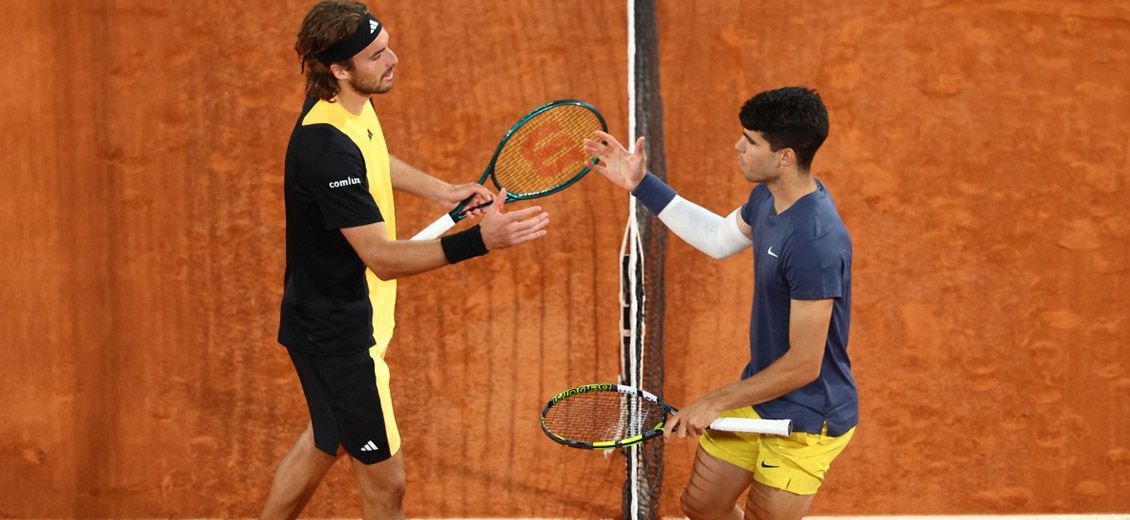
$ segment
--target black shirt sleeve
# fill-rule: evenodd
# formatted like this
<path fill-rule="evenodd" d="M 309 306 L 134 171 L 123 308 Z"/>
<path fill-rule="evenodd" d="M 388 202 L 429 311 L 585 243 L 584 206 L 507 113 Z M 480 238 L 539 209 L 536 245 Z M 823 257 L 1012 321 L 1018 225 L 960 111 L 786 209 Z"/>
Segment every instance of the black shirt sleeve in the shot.
<path fill-rule="evenodd" d="M 318 124 L 301 128 L 296 143 L 296 160 L 298 168 L 298 182 L 310 195 L 322 213 L 327 229 L 347 228 L 380 222 L 384 220 L 369 190 L 365 163 L 360 151 L 348 137 L 330 125 Z"/>

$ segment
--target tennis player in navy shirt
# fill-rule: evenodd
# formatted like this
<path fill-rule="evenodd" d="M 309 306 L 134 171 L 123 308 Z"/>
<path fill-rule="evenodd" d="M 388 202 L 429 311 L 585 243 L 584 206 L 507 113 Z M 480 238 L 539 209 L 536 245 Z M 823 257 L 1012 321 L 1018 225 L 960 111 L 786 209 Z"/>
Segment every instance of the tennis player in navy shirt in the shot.
<path fill-rule="evenodd" d="M 645 137 L 640 137 L 629 151 L 612 136 L 600 131 L 584 146 L 601 160 L 595 168 L 616 184 L 630 191 L 680 238 L 715 259 L 724 259 L 752 246 L 754 287 L 750 321 L 750 358 L 738 381 L 715 389 L 682 408 L 667 424 L 665 436 L 698 437 L 699 449 L 680 505 L 691 519 L 799 519 L 808 511 L 829 467 L 850 441 L 858 421 L 858 396 L 847 352 L 850 317 L 852 249 L 850 237 L 825 186 L 810 173 L 814 155 L 828 135 L 828 113 L 817 92 L 806 88 L 787 87 L 756 94 L 740 110 L 741 133 L 735 146 L 742 176 L 754 186 L 746 202 L 724 218 L 685 199 L 646 169 Z M 795 432 L 789 436 L 717 432 L 706 427 L 718 417 L 791 419 Z M 749 488 L 744 510 L 736 501 Z"/>

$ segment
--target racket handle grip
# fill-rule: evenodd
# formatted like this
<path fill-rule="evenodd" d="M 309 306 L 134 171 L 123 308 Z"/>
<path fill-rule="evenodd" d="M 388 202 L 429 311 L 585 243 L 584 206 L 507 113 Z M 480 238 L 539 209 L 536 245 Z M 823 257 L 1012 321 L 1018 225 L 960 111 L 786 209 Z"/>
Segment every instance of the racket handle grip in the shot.
<path fill-rule="evenodd" d="M 444 215 L 422 230 L 412 237 L 411 240 L 430 240 L 438 237 L 455 225 L 455 221 L 448 213 Z"/>
<path fill-rule="evenodd" d="M 470 208 L 464 209 L 463 212 L 465 213 L 477 210 L 483 208 L 491 206 L 494 202 L 494 199 L 489 201 L 485 202 Z"/>
<path fill-rule="evenodd" d="M 748 433 L 768 434 L 786 436 L 792 434 L 792 421 L 787 419 L 783 420 L 755 419 L 743 418 L 719 418 L 711 423 L 710 429 L 721 431 Z"/>

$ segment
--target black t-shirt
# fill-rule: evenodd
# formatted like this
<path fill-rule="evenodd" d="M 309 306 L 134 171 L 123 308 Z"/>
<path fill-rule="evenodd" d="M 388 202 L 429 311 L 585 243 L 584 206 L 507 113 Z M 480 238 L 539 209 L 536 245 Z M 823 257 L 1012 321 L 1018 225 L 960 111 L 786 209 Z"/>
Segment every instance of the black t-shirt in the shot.
<path fill-rule="evenodd" d="M 356 143 L 332 123 L 308 123 L 306 116 L 318 101 L 311 98 L 306 103 L 292 134 L 286 154 L 284 188 L 286 212 L 286 269 L 278 341 L 288 348 L 320 355 L 344 354 L 368 348 L 375 343 L 373 335 L 373 313 L 365 277 L 366 266 L 339 229 L 370 224 L 384 220 L 370 192 L 365 161 Z"/>

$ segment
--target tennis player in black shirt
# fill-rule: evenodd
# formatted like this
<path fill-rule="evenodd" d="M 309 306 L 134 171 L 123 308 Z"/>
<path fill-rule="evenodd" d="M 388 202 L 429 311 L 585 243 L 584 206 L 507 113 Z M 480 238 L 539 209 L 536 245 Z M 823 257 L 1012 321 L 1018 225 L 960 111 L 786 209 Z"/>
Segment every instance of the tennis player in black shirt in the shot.
<path fill-rule="evenodd" d="M 452 185 L 428 175 L 389 155 L 371 97 L 392 89 L 397 58 L 389 46 L 390 34 L 362 3 L 322 2 L 310 9 L 298 34 L 296 45 L 306 78 L 307 97 L 290 140 L 285 160 L 286 270 L 278 339 L 287 349 L 299 376 L 310 413 L 310 424 L 281 462 L 260 518 L 296 518 L 330 467 L 345 453 L 353 460 L 365 518 L 403 519 L 401 500 L 405 483 L 404 467 L 389 387 L 389 370 L 383 359 L 393 334 L 397 278 L 420 273 L 542 237 L 549 218 L 538 206 L 504 213 L 502 200 L 477 183 Z M 434 241 L 397 241 L 393 188 L 429 198 L 448 210 L 470 196 L 472 206 L 495 199 L 491 207 L 471 212 L 482 217 L 481 224 Z"/>

